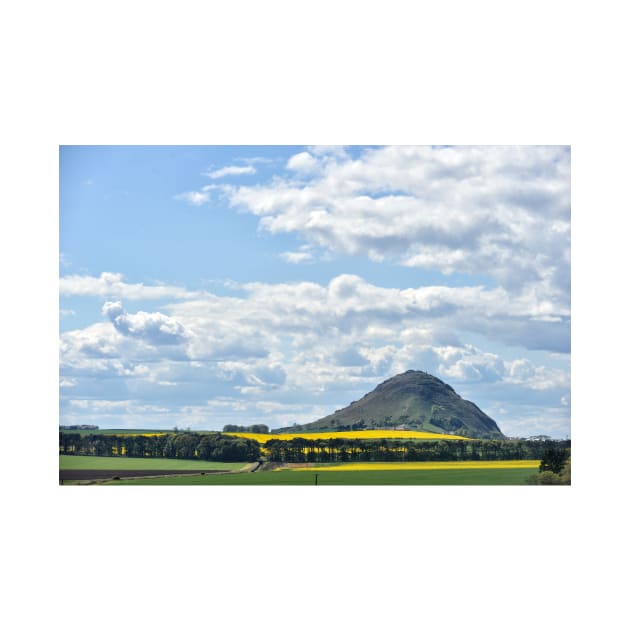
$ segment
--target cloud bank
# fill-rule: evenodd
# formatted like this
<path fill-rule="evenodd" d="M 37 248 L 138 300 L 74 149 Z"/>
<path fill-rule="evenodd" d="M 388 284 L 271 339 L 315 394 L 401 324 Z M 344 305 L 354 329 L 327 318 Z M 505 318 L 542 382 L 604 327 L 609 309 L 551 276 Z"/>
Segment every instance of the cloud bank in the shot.
<path fill-rule="evenodd" d="M 138 397 L 136 405 L 201 406 L 207 422 L 216 423 L 218 417 L 206 405 L 217 397 L 232 401 L 233 411 L 220 417 L 236 419 L 240 403 L 263 414 L 253 403 L 267 403 L 264 419 L 278 423 L 314 420 L 308 409 L 330 411 L 367 392 L 386 377 L 413 368 L 424 369 L 453 384 L 464 397 L 467 391 L 482 408 L 485 394 L 490 402 L 502 401 L 506 421 L 514 417 L 515 404 L 531 404 L 532 400 L 560 409 L 570 394 L 568 355 L 557 354 L 556 367 L 535 362 L 527 353 L 528 348 L 557 353 L 568 351 L 570 336 L 569 313 L 564 307 L 536 299 L 536 295 L 526 290 L 515 299 L 501 288 L 439 286 L 397 289 L 376 286 L 355 275 L 341 274 L 325 285 L 311 282 L 244 284 L 242 297 L 199 294 L 167 304 L 155 312 L 127 312 L 120 301 L 104 301 L 102 308 L 104 322 L 61 335 L 61 373 L 68 410 L 77 393 L 105 399 L 104 390 L 128 400 L 130 390 Z M 469 333 L 499 344 L 510 338 L 516 345 L 515 358 L 505 358 L 464 340 Z M 273 405 L 297 405 L 293 421 L 285 408 Z M 123 294 L 128 292 L 125 283 L 118 279 L 115 290 Z M 494 413 L 501 426 L 501 413 Z"/>
<path fill-rule="evenodd" d="M 287 169 L 300 175 L 297 179 L 277 177 L 269 184 L 223 188 L 232 205 L 258 216 L 260 228 L 273 234 L 296 233 L 314 247 L 340 255 L 366 256 L 376 261 L 389 260 L 405 266 L 432 269 L 448 274 L 455 272 L 488 275 L 508 289 L 531 285 L 568 303 L 570 267 L 570 151 L 565 147 L 418 147 L 395 146 L 366 150 L 354 160 L 344 153 L 299 152 L 288 160 Z"/>

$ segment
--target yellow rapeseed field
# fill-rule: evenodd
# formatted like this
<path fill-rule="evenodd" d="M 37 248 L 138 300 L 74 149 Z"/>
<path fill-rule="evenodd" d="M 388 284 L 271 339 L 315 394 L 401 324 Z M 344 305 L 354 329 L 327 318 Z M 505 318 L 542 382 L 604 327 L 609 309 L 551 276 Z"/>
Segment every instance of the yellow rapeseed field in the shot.
<path fill-rule="evenodd" d="M 296 471 L 316 472 L 323 471 L 367 471 L 390 470 L 452 470 L 475 469 L 538 469 L 541 460 L 502 460 L 497 461 L 468 461 L 428 462 L 367 462 L 349 463 L 327 466 L 292 468 Z"/>
<path fill-rule="evenodd" d="M 311 440 L 343 438 L 344 439 L 423 439 L 468 440 L 469 438 L 459 436 L 418 431 L 388 430 L 365 430 L 361 431 L 345 431 L 333 432 L 299 433 L 266 434 L 256 433 L 226 433 L 229 435 L 247 438 L 255 440 L 263 444 L 272 439 L 289 440 L 296 438 L 302 438 Z"/>

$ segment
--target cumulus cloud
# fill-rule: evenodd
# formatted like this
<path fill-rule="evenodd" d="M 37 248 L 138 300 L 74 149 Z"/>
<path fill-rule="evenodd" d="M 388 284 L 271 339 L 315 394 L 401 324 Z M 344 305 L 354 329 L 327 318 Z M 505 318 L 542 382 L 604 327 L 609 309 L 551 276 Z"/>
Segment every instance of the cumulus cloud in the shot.
<path fill-rule="evenodd" d="M 378 287 L 357 276 L 341 274 L 325 285 L 309 282 L 275 284 L 253 283 L 241 285 L 244 297 L 218 296 L 205 293 L 163 307 L 166 313 L 126 312 L 120 300 L 106 301 L 102 312 L 114 326 L 105 330 L 101 324 L 63 335 L 62 341 L 81 351 L 81 355 L 99 358 L 115 356 L 123 340 L 129 353 L 133 342 L 143 342 L 141 352 L 147 352 L 146 345 L 180 346 L 189 360 L 268 360 L 273 352 L 279 351 L 286 362 L 288 353 L 299 353 L 308 349 L 332 347 L 338 355 L 331 362 L 338 364 L 349 361 L 346 346 L 359 347 L 362 358 L 371 358 L 380 365 L 395 365 L 393 355 L 402 356 L 407 348 L 460 346 L 459 335 L 468 332 L 480 334 L 494 342 L 508 341 L 522 347 L 558 351 L 558 338 L 569 338 L 570 326 L 567 309 L 536 300 L 535 296 L 527 293 L 511 296 L 502 288 L 466 287 L 424 287 L 404 289 Z M 91 279 L 86 290 L 97 294 L 118 292 L 107 288 L 113 282 Z M 472 374 L 482 369 L 479 357 L 474 365 L 462 364 L 448 368 L 453 372 Z M 118 293 L 144 294 L 144 290 L 157 288 L 179 294 L 173 287 L 126 287 Z M 387 357 L 378 355 L 384 347 L 390 348 Z M 516 366 L 510 377 L 516 379 L 519 373 Z M 355 353 L 353 362 L 360 362 Z M 181 295 L 191 295 L 182 289 Z"/>
<path fill-rule="evenodd" d="M 98 359 L 118 356 L 119 352 L 117 333 L 111 331 L 111 327 L 104 324 L 96 324 L 86 328 L 62 333 L 60 340 L 60 348 L 63 368 L 64 363 L 64 359 L 76 359 L 80 356 L 84 358 L 94 358 Z"/>
<path fill-rule="evenodd" d="M 341 274 L 326 284 L 303 282 L 274 284 L 254 283 L 240 285 L 241 296 L 220 296 L 204 293 L 163 305 L 158 312 L 127 313 L 121 300 L 106 300 L 101 311 L 108 321 L 61 334 L 61 379 L 72 384 L 73 398 L 122 399 L 131 392 L 141 401 L 170 406 L 203 404 L 199 396 L 238 397 L 242 400 L 301 405 L 295 416 L 303 421 L 316 419 L 317 415 L 303 419 L 310 409 L 326 407 L 324 415 L 362 395 L 389 376 L 410 369 L 424 369 L 450 382 L 464 395 L 468 386 L 475 388 L 469 396 L 484 409 L 484 401 L 503 401 L 510 411 L 510 400 L 555 404 L 567 410 L 561 402 L 570 392 L 569 367 L 550 368 L 525 357 L 508 359 L 483 349 L 483 338 L 498 346 L 507 335 L 520 347 L 556 347 L 549 341 L 559 329 L 569 330 L 567 309 L 527 291 L 512 295 L 502 288 L 433 286 L 401 289 L 376 286 L 355 275 Z M 280 423 L 289 420 L 291 410 L 274 415 L 272 404 L 263 413 Z M 460 340 L 471 332 L 480 337 L 475 346 Z M 211 418 L 212 414 L 195 408 L 196 419 Z"/>
<path fill-rule="evenodd" d="M 121 301 L 107 302 L 103 305 L 102 312 L 109 319 L 120 334 L 141 339 L 153 345 L 172 344 L 181 344 L 187 340 L 188 334 L 184 327 L 176 320 L 161 313 L 149 313 L 141 311 L 131 315 L 124 310 Z"/>
<path fill-rule="evenodd" d="M 291 170 L 303 173 L 311 173 L 320 169 L 320 162 L 308 152 L 302 152 L 292 156 L 288 161 L 286 167 Z"/>
<path fill-rule="evenodd" d="M 304 181 L 276 179 L 267 185 L 226 188 L 231 204 L 260 217 L 260 228 L 273 233 L 293 232 L 299 234 L 312 245 L 343 255 L 364 255 L 376 260 L 390 260 L 403 265 L 439 270 L 444 273 L 460 272 L 490 276 L 509 290 L 536 282 L 544 291 L 568 304 L 570 233 L 570 153 L 567 147 L 419 147 L 395 146 L 366 150 L 356 159 L 303 152 L 292 157 L 286 167 L 314 176 Z"/>
<path fill-rule="evenodd" d="M 455 349 L 456 352 L 449 351 L 454 349 L 446 348 L 446 352 L 442 349 L 437 349 L 437 354 L 443 354 L 444 362 L 440 364 L 438 371 L 446 378 L 458 381 L 473 382 L 480 381 L 493 382 L 502 378 L 505 373 L 505 365 L 496 354 L 484 353 L 471 346 Z"/>
<path fill-rule="evenodd" d="M 361 396 L 385 378 L 408 369 L 424 369 L 452 383 L 460 394 L 476 402 L 512 435 L 529 426 L 567 427 L 570 402 L 570 150 L 565 147 L 418 147 L 400 146 L 347 151 L 342 147 L 311 147 L 290 157 L 281 176 L 253 185 L 226 184 L 225 177 L 254 174 L 258 157 L 204 173 L 212 182 L 176 197 L 197 207 L 208 203 L 217 191 L 234 207 L 257 216 L 259 228 L 272 234 L 295 233 L 306 245 L 278 255 L 289 264 L 309 263 L 323 256 L 359 256 L 409 267 L 472 275 L 469 286 L 413 286 L 403 289 L 375 285 L 356 275 L 339 274 L 328 282 L 252 283 L 239 285 L 238 296 L 220 296 L 175 286 L 126 282 L 121 274 L 67 275 L 60 279 L 61 296 L 99 297 L 106 321 L 60 334 L 61 407 L 68 421 L 97 412 L 107 419 L 121 413 L 138 427 L 146 416 L 170 426 L 179 424 L 210 427 L 223 420 L 240 423 L 258 420 L 284 425 L 316 419 Z M 156 299 L 172 301 L 153 312 L 126 312 L 123 302 Z"/>

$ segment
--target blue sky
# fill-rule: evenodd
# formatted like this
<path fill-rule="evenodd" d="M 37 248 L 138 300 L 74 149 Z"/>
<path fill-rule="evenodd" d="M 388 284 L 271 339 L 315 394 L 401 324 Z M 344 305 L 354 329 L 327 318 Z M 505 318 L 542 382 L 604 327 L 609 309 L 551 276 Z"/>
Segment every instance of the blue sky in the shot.
<path fill-rule="evenodd" d="M 419 147 L 177 146 L 125 147 L 69 146 L 60 148 L 60 416 L 62 424 L 93 423 L 103 427 L 182 427 L 220 429 L 225 424 L 263 422 L 272 427 L 312 421 L 358 398 L 386 378 L 407 369 L 424 369 L 438 376 L 493 417 L 507 435 L 570 435 L 570 152 L 568 147 Z"/>

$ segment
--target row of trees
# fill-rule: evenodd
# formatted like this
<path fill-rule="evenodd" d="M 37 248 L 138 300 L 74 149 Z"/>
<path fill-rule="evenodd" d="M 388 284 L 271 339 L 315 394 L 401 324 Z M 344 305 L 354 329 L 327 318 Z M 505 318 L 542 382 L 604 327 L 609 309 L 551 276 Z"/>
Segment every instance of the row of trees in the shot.
<path fill-rule="evenodd" d="M 223 432 L 234 433 L 240 432 L 253 433 L 259 433 L 266 434 L 270 432 L 269 427 L 264 424 L 255 424 L 247 426 L 229 424 L 224 426 Z"/>
<path fill-rule="evenodd" d="M 151 436 L 141 435 L 128 435 L 92 434 L 84 435 L 59 432 L 59 454 L 80 455 L 146 457 L 159 457 L 189 459 L 198 459 L 208 461 L 255 461 L 261 457 L 260 444 L 254 440 L 224 435 L 218 432 L 210 433 L 181 432 Z"/>
<path fill-rule="evenodd" d="M 569 453 L 570 441 L 482 440 L 409 440 L 387 439 L 370 440 L 343 438 L 318 439 L 295 438 L 291 440 L 270 439 L 264 446 L 268 460 L 279 462 L 340 462 L 363 461 L 434 461 L 542 459 L 541 472 L 550 471 L 554 474 L 561 470 Z M 262 457 L 261 445 L 254 440 L 226 435 L 218 432 L 208 433 L 184 432 L 157 435 L 93 434 L 81 435 L 77 433 L 59 432 L 59 454 L 197 459 L 209 461 L 255 461 Z"/>
<path fill-rule="evenodd" d="M 285 462 L 340 462 L 363 461 L 439 461 L 540 459 L 545 451 L 550 448 L 567 449 L 570 445 L 570 441 L 558 442 L 541 442 L 490 440 L 435 440 L 429 441 L 386 439 L 371 440 L 336 438 L 311 440 L 303 438 L 297 438 L 290 440 L 270 440 L 265 445 L 269 461 Z"/>

